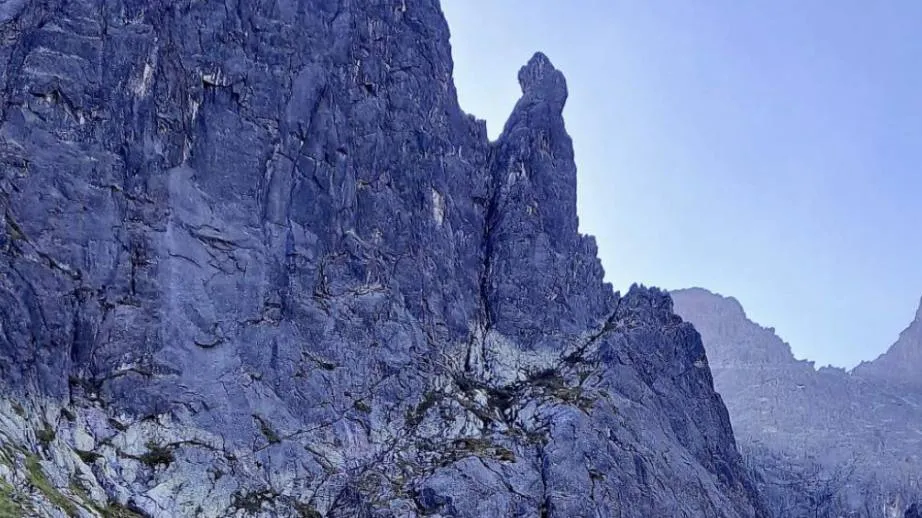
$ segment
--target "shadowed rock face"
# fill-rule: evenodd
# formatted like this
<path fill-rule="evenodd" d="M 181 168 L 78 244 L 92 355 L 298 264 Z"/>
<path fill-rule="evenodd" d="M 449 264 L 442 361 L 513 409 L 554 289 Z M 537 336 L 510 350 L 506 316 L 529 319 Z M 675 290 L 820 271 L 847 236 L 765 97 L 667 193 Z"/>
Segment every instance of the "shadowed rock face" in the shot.
<path fill-rule="evenodd" d="M 759 467 L 780 471 L 781 478 L 804 471 L 804 467 L 816 465 L 843 475 L 833 497 L 844 506 L 835 509 L 831 505 L 823 516 L 884 516 L 883 509 L 894 497 L 900 514 L 908 496 L 922 494 L 922 482 L 918 469 L 922 461 L 922 391 L 913 389 L 901 369 L 871 371 L 897 351 L 912 351 L 919 326 L 917 318 L 888 354 L 866 366 L 868 374 L 860 367 L 851 372 L 831 367 L 815 369 L 813 362 L 795 360 L 790 348 L 773 331 L 749 320 L 736 299 L 715 294 L 699 288 L 671 292 L 676 311 L 700 332 L 706 348 L 716 387 L 726 403 L 741 450 L 752 452 Z M 846 514 L 870 501 L 871 513 Z M 818 472 L 812 479 L 824 479 L 832 476 Z"/>
<path fill-rule="evenodd" d="M 6 396 L 0 400 L 0 505 L 18 506 L 26 515 L 54 515 L 55 510 L 174 516 L 543 516 L 760 516 L 763 508 L 741 466 L 725 409 L 715 391 L 697 332 L 673 314 L 667 293 L 635 286 L 624 298 L 605 285 L 593 238 L 578 234 L 574 155 L 561 115 L 567 92 L 564 76 L 538 53 L 518 72 L 523 94 L 498 141 L 488 142 L 484 124 L 464 114 L 457 105 L 446 23 L 435 1 L 147 2 L 145 1 L 5 2 L 0 7 L 2 218 L 0 229 L 0 375 Z"/>

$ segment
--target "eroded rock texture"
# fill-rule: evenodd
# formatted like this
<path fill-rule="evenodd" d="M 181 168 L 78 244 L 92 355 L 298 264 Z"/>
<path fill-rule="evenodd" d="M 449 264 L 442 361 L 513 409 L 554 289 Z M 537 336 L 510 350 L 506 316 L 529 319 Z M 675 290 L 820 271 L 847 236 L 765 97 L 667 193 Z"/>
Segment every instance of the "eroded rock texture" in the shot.
<path fill-rule="evenodd" d="M 446 23 L 435 0 L 285 0 L 253 2 L 103 0 L 37 1 L 0 2 L 0 156 L 3 223 L 0 227 L 0 376 L 6 395 L 0 406 L 0 505 L 25 515 L 397 517 L 759 516 L 763 509 L 741 465 L 725 409 L 716 394 L 697 332 L 673 314 L 667 293 L 636 286 L 623 298 L 604 283 L 593 238 L 578 234 L 574 156 L 561 114 L 567 94 L 565 79 L 540 53 L 518 72 L 523 93 L 498 141 L 488 142 L 484 124 L 463 113 L 457 104 Z"/>

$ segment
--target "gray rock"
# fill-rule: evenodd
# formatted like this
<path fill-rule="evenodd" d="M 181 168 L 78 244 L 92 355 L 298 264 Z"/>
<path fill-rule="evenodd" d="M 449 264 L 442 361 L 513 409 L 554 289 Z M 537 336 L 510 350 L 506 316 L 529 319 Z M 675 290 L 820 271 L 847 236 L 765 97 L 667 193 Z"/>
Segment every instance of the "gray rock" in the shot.
<path fill-rule="evenodd" d="M 794 359 L 790 348 L 773 331 L 749 320 L 738 301 L 698 288 L 671 292 L 677 312 L 701 333 L 717 389 L 726 403 L 737 439 L 750 467 L 757 471 L 757 483 L 778 516 L 847 516 L 878 517 L 901 516 L 907 502 L 922 495 L 922 481 L 918 468 L 922 461 L 922 435 L 918 424 L 922 421 L 922 393 L 908 385 L 831 367 L 816 369 L 813 362 Z M 903 371 L 893 370 L 893 377 L 900 381 Z M 901 340 L 905 343 L 912 334 L 907 330 Z"/>
<path fill-rule="evenodd" d="M 883 354 L 873 361 L 861 363 L 853 370 L 853 374 L 864 379 L 880 384 L 891 385 L 894 389 L 902 391 L 922 392 L 922 333 L 922 303 L 921 301 L 913 321 L 900 335 L 897 341 Z"/>
<path fill-rule="evenodd" d="M 673 315 L 667 294 L 636 286 L 623 298 L 604 283 L 593 238 L 578 234 L 574 153 L 561 114 L 567 93 L 565 80 L 545 56 L 537 53 L 519 73 L 523 94 L 498 141 L 489 143 L 484 123 L 463 113 L 457 103 L 446 23 L 435 1 L 144 2 L 137 0 L 5 3 L 0 12 L 0 96 L 1 244 L 0 435 L 3 441 L 0 500 L 29 515 L 264 516 L 624 516 L 762 516 L 765 510 L 744 468 L 696 332 Z"/>

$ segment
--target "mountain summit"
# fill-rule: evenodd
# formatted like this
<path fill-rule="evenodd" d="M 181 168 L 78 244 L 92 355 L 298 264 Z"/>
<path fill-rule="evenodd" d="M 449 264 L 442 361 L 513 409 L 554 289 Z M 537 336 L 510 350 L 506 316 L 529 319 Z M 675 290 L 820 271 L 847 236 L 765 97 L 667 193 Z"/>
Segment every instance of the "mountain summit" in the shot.
<path fill-rule="evenodd" d="M 715 392 L 699 335 L 672 312 L 670 297 L 659 290 L 635 287 L 622 297 L 604 282 L 593 238 L 578 234 L 574 154 L 561 114 L 568 90 L 562 74 L 540 53 L 518 73 L 523 93 L 497 142 L 489 143 L 484 123 L 463 113 L 457 103 L 447 25 L 436 1 L 281 0 L 270 2 L 91 0 L 38 2 L 14 1 L 0 4 L 0 168 L 0 312 L 3 316 L 0 337 L 0 509 L 27 516 L 540 517 L 763 516 L 765 510 L 743 466 L 723 403 Z"/>

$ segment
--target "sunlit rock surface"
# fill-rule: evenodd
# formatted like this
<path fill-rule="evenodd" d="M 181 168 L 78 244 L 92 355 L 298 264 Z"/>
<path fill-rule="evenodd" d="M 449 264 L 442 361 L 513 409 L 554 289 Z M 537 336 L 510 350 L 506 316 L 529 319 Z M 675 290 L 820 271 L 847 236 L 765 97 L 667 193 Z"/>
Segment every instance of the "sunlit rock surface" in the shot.
<path fill-rule="evenodd" d="M 489 143 L 484 124 L 460 111 L 453 82 L 448 28 L 436 1 L 31 1 L 0 2 L 0 216 L 0 382 L 0 510 L 24 516 L 579 517 L 741 517 L 765 515 L 736 448 L 726 410 L 714 389 L 699 335 L 673 313 L 668 294 L 638 286 L 622 297 L 605 284 L 593 238 L 578 234 L 574 155 L 561 115 L 567 92 L 564 76 L 538 53 L 518 72 L 523 93 L 498 141 Z"/>

